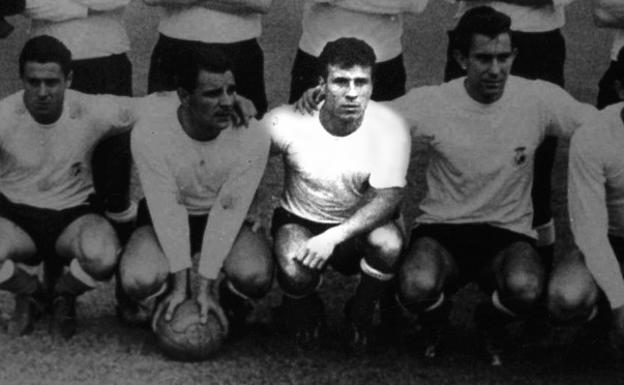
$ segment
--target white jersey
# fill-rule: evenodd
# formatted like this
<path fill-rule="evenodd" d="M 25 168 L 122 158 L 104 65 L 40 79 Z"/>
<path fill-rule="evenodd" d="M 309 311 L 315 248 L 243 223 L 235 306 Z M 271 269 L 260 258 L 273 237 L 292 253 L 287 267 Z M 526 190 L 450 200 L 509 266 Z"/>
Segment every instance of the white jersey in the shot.
<path fill-rule="evenodd" d="M 183 40 L 199 41 L 206 43 L 233 43 L 256 38 L 260 36 L 262 31 L 261 13 L 234 14 L 216 11 L 200 6 L 184 6 L 166 7 L 162 5 L 158 31 L 168 37 Z"/>
<path fill-rule="evenodd" d="M 31 36 L 49 35 L 58 39 L 72 52 L 72 59 L 77 60 L 104 57 L 129 51 L 130 43 L 123 21 L 123 14 L 126 6 L 131 0 L 35 0 L 30 2 L 25 12 L 31 19 Z"/>
<path fill-rule="evenodd" d="M 24 106 L 22 90 L 0 101 L 0 192 L 13 202 L 48 209 L 61 210 L 84 204 L 90 194 L 94 193 L 92 179 L 91 158 L 94 147 L 103 137 L 130 129 L 133 116 L 127 106 L 131 105 L 129 98 L 98 95 L 87 95 L 71 90 L 66 90 L 62 116 L 54 123 L 47 125 L 38 124 Z"/>
<path fill-rule="evenodd" d="M 510 76 L 502 98 L 491 104 L 478 103 L 468 95 L 464 85 L 465 77 L 437 86 L 416 88 L 392 102 L 391 106 L 404 116 L 415 130 L 415 136 L 426 138 L 433 153 L 426 171 L 428 191 L 419 207 L 422 213 L 415 219 L 416 223 L 484 223 L 534 237 L 532 226 L 533 211 L 531 199 L 534 156 L 535 149 L 542 141 L 545 135 L 569 135 L 586 120 L 596 113 L 592 106 L 578 102 L 558 86 L 547 82 Z"/>
<path fill-rule="evenodd" d="M 218 199 L 223 199 L 224 186 L 235 179 L 244 179 L 246 170 L 255 167 L 260 167 L 263 172 L 269 148 L 269 138 L 265 131 L 255 125 L 247 129 L 227 128 L 214 139 L 206 142 L 194 140 L 185 133 L 177 117 L 177 109 L 181 103 L 175 91 L 150 95 L 144 99 L 136 126 L 132 133 L 131 148 L 158 239 L 170 263 L 172 273 L 191 266 L 188 219 L 188 215 L 202 215 L 210 213 Z M 224 205 L 236 204 L 236 202 L 220 202 Z M 255 192 L 255 186 L 251 195 Z"/>
<path fill-rule="evenodd" d="M 407 126 L 401 118 L 386 107 L 371 101 L 368 105 L 361 126 L 351 134 L 341 137 L 332 135 L 321 125 L 318 111 L 312 116 L 296 113 L 292 106 L 282 106 L 271 111 L 262 121 L 270 133 L 273 144 L 283 155 L 285 166 L 285 185 L 280 204 L 284 209 L 301 217 L 319 223 L 340 223 L 351 217 L 361 205 L 363 196 L 369 186 L 378 189 L 405 186 L 411 143 Z"/>
<path fill-rule="evenodd" d="M 565 23 L 565 14 L 564 7 L 574 0 L 554 0 L 549 4 L 541 6 L 528 6 L 518 5 L 501 1 L 482 0 L 480 1 L 459 1 L 458 13 L 456 17 L 460 17 L 469 9 L 479 6 L 487 5 L 509 16 L 512 21 L 511 28 L 513 31 L 528 32 L 545 32 L 554 30 L 563 27 Z"/>
<path fill-rule="evenodd" d="M 576 243 L 585 256 L 585 260 L 595 279 L 606 295 L 612 307 L 616 308 L 624 305 L 624 281 L 619 264 L 607 238 L 608 234 L 624 238 L 624 126 L 621 115 L 624 102 L 606 107 L 600 114 L 601 120 L 599 124 L 588 125 L 576 132 L 572 139 L 570 150 L 568 184 L 568 199 L 571 227 Z"/>

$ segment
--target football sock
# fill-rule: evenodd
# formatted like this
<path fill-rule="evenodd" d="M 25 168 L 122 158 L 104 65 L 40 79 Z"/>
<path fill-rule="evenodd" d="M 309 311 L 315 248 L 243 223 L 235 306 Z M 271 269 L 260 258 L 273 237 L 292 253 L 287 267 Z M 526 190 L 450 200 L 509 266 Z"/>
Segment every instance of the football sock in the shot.
<path fill-rule="evenodd" d="M 74 259 L 70 264 L 69 269 L 60 277 L 55 286 L 55 290 L 56 294 L 61 294 L 73 296 L 77 296 L 96 287 L 96 281 L 91 276 L 82 269 L 77 259 Z"/>
<path fill-rule="evenodd" d="M 363 257 L 360 262 L 361 276 L 360 282 L 352 299 L 349 317 L 356 323 L 363 323 L 363 326 L 371 326 L 375 307 L 384 290 L 387 289 L 387 284 L 394 276 L 392 273 L 384 272 L 381 269 L 372 267 Z"/>
<path fill-rule="evenodd" d="M 20 264 L 16 265 L 12 260 L 6 260 L 0 269 L 0 289 L 19 294 L 33 294 L 40 288 L 40 284 L 37 275 L 25 270 L 32 270 L 32 267 Z"/>

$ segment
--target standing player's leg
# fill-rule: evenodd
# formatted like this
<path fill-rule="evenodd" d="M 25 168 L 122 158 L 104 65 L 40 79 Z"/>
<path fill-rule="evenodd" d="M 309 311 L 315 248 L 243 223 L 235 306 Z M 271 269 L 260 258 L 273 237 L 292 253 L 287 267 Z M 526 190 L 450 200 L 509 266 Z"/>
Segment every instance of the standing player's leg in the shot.
<path fill-rule="evenodd" d="M 73 335 L 76 329 L 75 310 L 75 302 L 77 296 L 95 287 L 97 281 L 107 280 L 114 274 L 121 248 L 114 229 L 107 220 L 97 214 L 86 214 L 74 220 L 61 234 L 56 242 L 55 252 L 69 267 L 65 273 L 59 278 L 54 287 L 53 312 L 51 331 L 67 339 Z"/>
<path fill-rule="evenodd" d="M 249 313 L 253 309 L 252 301 L 262 298 L 271 288 L 274 266 L 270 247 L 267 241 L 261 233 L 253 232 L 248 225 L 243 225 L 228 256 L 224 262 L 223 271 L 226 277 L 220 284 L 219 291 L 219 299 L 229 321 L 231 334 L 241 330 Z"/>
<path fill-rule="evenodd" d="M 42 309 L 41 297 L 42 293 L 42 288 L 37 275 L 37 271 L 41 263 L 41 259 L 37 254 L 36 245 L 27 233 L 10 220 L 0 217 L 0 290 L 7 290 L 15 295 L 15 308 L 8 325 L 9 335 L 18 336 L 30 333 L 33 329 L 35 318 Z"/>
<path fill-rule="evenodd" d="M 501 365 L 502 341 L 507 323 L 520 316 L 525 317 L 533 313 L 540 302 L 545 285 L 546 278 L 545 269 L 540 257 L 535 248 L 530 242 L 518 240 L 512 243 L 497 254 L 486 269 L 480 282 L 481 287 L 492 293 L 490 301 L 478 305 L 475 315 L 475 322 L 480 335 L 483 340 L 484 348 L 490 362 L 494 366 Z"/>
<path fill-rule="evenodd" d="M 164 35 L 160 34 L 157 42 L 153 49 L 150 60 L 150 65 L 148 75 L 148 94 L 156 92 L 175 90 L 176 87 L 175 74 L 175 66 L 180 53 L 186 48 L 192 47 L 192 42 L 185 41 L 168 37 Z"/>
<path fill-rule="evenodd" d="M 264 55 L 261 47 L 256 39 L 229 44 L 213 44 L 217 47 L 222 48 L 224 52 L 231 61 L 233 66 L 232 71 L 237 87 L 237 93 L 250 99 L 254 104 L 258 112 L 258 116 L 261 117 L 265 114 L 268 108 L 268 103 L 266 95 L 264 76 Z"/>
<path fill-rule="evenodd" d="M 283 297 L 281 309 L 288 322 L 287 326 L 294 335 L 297 342 L 300 346 L 306 347 L 320 338 L 325 322 L 323 304 L 316 291 L 320 284 L 322 271 L 308 268 L 295 259 L 301 245 L 313 236 L 312 232 L 301 224 L 291 223 L 282 224 L 276 221 L 277 214 L 273 219 L 274 232 L 274 255 L 276 259 L 277 271 L 277 280 L 283 293 Z"/>
<path fill-rule="evenodd" d="M 290 104 L 294 103 L 310 88 L 317 86 L 319 81 L 318 64 L 318 58 L 305 52 L 298 48 L 291 72 L 291 78 L 289 98 L 289 102 Z"/>
<path fill-rule="evenodd" d="M 118 301 L 117 314 L 121 321 L 131 326 L 148 326 L 153 312 L 156 298 L 166 290 L 170 269 L 169 263 L 161 248 L 154 230 L 152 226 L 143 224 L 137 228 L 128 241 L 119 263 L 117 281 L 118 279 L 117 297 Z"/>
<path fill-rule="evenodd" d="M 348 348 L 357 353 L 362 352 L 369 347 L 373 326 L 373 318 L 376 306 L 382 297 L 383 292 L 388 290 L 394 276 L 403 245 L 403 235 L 399 222 L 391 222 L 374 229 L 360 241 L 365 243 L 363 247 L 347 247 L 353 242 L 346 242 L 341 253 L 341 245 L 330 260 L 331 265 L 337 267 L 341 262 L 338 258 L 344 258 L 346 263 L 349 260 L 359 261 L 360 280 L 355 293 L 348 301 L 345 310 L 347 325 L 347 331 L 346 340 Z M 362 250 L 364 255 L 352 255 Z"/>
<path fill-rule="evenodd" d="M 428 236 L 420 235 L 418 227 L 412 233 L 411 243 L 401 263 L 398 273 L 398 298 L 405 309 L 414 314 L 418 315 L 422 328 L 422 333 L 425 339 L 425 349 L 424 354 L 426 358 L 434 358 L 437 354 L 437 350 L 441 333 L 448 323 L 448 318 L 450 310 L 450 301 L 445 295 L 445 290 L 456 280 L 458 273 L 458 268 L 449 251 L 437 240 Z"/>

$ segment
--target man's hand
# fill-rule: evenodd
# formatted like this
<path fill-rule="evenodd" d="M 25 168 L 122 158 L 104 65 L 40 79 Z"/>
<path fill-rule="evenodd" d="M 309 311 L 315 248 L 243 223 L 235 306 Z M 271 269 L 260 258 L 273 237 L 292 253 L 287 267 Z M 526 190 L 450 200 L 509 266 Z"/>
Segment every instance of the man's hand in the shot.
<path fill-rule="evenodd" d="M 335 247 L 344 240 L 335 226 L 322 233 L 307 240 L 307 241 L 301 248 L 295 259 L 308 268 L 319 270 L 323 268 L 334 251 Z"/>
<path fill-rule="evenodd" d="M 221 324 L 224 325 L 227 335 L 228 321 L 221 307 L 215 299 L 213 292 L 214 292 L 213 288 L 214 281 L 200 276 L 199 289 L 196 298 L 200 311 L 200 321 L 203 325 L 207 322 L 209 313 L 212 312 L 216 314 L 219 319 Z"/>
<path fill-rule="evenodd" d="M 321 102 L 325 99 L 325 95 L 321 86 L 320 85 L 313 88 L 306 90 L 299 100 L 296 101 L 294 105 L 295 110 L 305 115 L 306 114 L 313 115 L 315 111 L 317 111 Z"/>
<path fill-rule="evenodd" d="M 252 231 L 252 232 L 257 233 L 262 229 L 262 219 L 259 211 L 254 210 L 250 210 L 247 215 L 244 222 L 249 225 Z"/>
<path fill-rule="evenodd" d="M 253 118 L 257 116 L 258 112 L 253 102 L 245 97 L 237 94 L 235 97 L 233 109 L 234 113 L 233 120 L 234 118 L 234 124 L 237 128 L 241 126 L 248 127 L 249 125 L 249 121 Z"/>
<path fill-rule="evenodd" d="M 159 303 L 154 314 L 152 327 L 155 331 L 156 322 L 164 311 L 165 321 L 170 322 L 175 311 L 179 305 L 187 299 L 187 295 L 188 269 L 187 269 L 174 273 L 172 285 L 172 289 Z"/>

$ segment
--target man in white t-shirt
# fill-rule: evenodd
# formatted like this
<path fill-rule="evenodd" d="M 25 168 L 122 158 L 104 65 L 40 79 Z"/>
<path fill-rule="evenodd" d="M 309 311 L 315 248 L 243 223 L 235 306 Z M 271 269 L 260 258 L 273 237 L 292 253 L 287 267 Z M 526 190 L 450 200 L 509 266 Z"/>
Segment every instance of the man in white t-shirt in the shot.
<path fill-rule="evenodd" d="M 272 227 L 278 270 L 277 279 L 284 294 L 282 307 L 298 343 L 308 345 L 318 338 L 324 324 L 323 305 L 316 291 L 324 271 L 329 265 L 342 274 L 360 274 L 361 279 L 355 293 L 344 308 L 347 321 L 347 346 L 357 352 L 365 350 L 370 342 L 375 306 L 385 286 L 393 277 L 403 243 L 399 205 L 405 183 L 410 150 L 409 132 L 402 119 L 389 109 L 369 100 L 373 89 L 372 80 L 375 55 L 371 47 L 360 39 L 342 38 L 327 44 L 319 56 L 320 85 L 326 95 L 326 101 L 313 116 L 302 116 L 290 106 L 277 107 L 262 120 L 270 133 L 274 149 L 283 156 L 285 167 L 285 185 L 278 208 L 274 212 Z"/>
<path fill-rule="evenodd" d="M 221 272 L 226 276 L 219 285 L 219 300 L 229 321 L 231 331 L 242 327 L 251 308 L 252 301 L 261 297 L 271 288 L 273 269 L 272 255 L 267 241 L 259 230 L 258 206 L 252 202 L 268 157 L 270 142 L 267 132 L 259 127 L 238 128 L 233 120 L 236 87 L 229 60 L 222 52 L 213 49 L 187 51 L 179 60 L 177 92 L 166 92 L 150 95 L 144 100 L 132 137 L 131 146 L 145 198 L 139 205 L 138 227 L 131 237 L 121 259 L 119 270 L 122 286 L 134 303 L 126 303 L 120 310 L 125 321 L 149 322 L 150 307 L 170 282 L 169 290 L 159 303 L 166 320 L 170 320 L 177 306 L 191 296 L 197 300 L 204 323 L 210 310 L 224 317 L 211 294 Z M 195 293 L 189 292 L 193 256 L 199 254 L 199 284 Z"/>
<path fill-rule="evenodd" d="M 458 2 L 458 17 L 471 8 L 486 5 L 511 17 L 511 37 L 514 46 L 518 51 L 511 70 L 512 75 L 552 82 L 562 87 L 564 86 L 564 68 L 566 53 L 565 40 L 561 30 L 565 23 L 565 6 L 573 0 L 462 0 Z M 533 225 L 538 235 L 537 243 L 540 254 L 548 266 L 552 264 L 555 240 L 555 227 L 551 207 L 551 176 L 557 148 L 557 137 L 548 135 L 538 149 L 535 160 L 534 181 L 532 190 L 534 211 Z M 453 58 L 453 37 L 450 31 L 445 74 L 445 82 L 465 74 Z"/>
<path fill-rule="evenodd" d="M 305 90 L 318 84 L 318 57 L 325 44 L 341 37 L 354 37 L 367 42 L 374 50 L 377 59 L 372 99 L 378 101 L 395 99 L 405 93 L 406 74 L 402 54 L 402 43 L 404 16 L 409 13 L 421 13 L 429 0 L 305 0 L 302 18 L 302 33 L 291 73 L 290 103 L 296 102 Z"/>
<path fill-rule="evenodd" d="M 622 261 L 624 261 L 624 175 L 622 171 L 624 167 L 624 104 L 620 102 L 608 106 L 600 112 L 600 120 L 597 124 L 587 125 L 576 132 L 571 141 L 570 150 L 568 178 L 568 203 L 571 227 L 575 242 L 581 253 L 575 252 L 569 257 L 570 265 L 575 267 L 574 274 L 567 277 L 567 284 L 571 286 L 582 279 L 591 281 L 595 289 L 594 280 L 605 295 L 608 303 L 605 310 L 601 308 L 594 325 L 598 333 L 603 334 L 612 327 L 612 341 L 619 350 L 624 352 L 624 278 L 622 272 Z M 620 100 L 624 100 L 624 60 L 621 56 L 612 66 L 613 74 L 611 88 L 618 94 Z M 585 306 L 593 306 L 599 297 L 596 292 L 591 301 L 587 300 Z M 593 277 L 588 276 L 590 270 Z"/>
<path fill-rule="evenodd" d="M 262 31 L 262 14 L 267 13 L 273 0 L 194 0 L 143 0 L 147 5 L 160 7 L 160 20 L 158 28 L 160 35 L 151 57 L 148 81 L 148 93 L 176 89 L 175 76 L 179 53 L 187 49 L 199 47 L 218 48 L 224 51 L 233 64 L 232 70 L 237 84 L 238 93 L 252 100 L 261 117 L 266 111 L 268 106 L 266 96 L 264 78 L 264 64 L 263 53 L 258 41 Z"/>
<path fill-rule="evenodd" d="M 71 82 L 71 53 L 61 42 L 49 36 L 39 36 L 28 41 L 22 50 L 19 67 L 24 89 L 0 101 L 0 235 L 2 247 L 0 253 L 0 288 L 16 294 L 15 311 L 9 323 L 10 334 L 22 335 L 32 331 L 35 318 L 44 306 L 44 301 L 51 300 L 52 316 L 51 331 L 65 338 L 71 337 L 76 331 L 75 308 L 76 297 L 95 286 L 97 280 L 107 279 L 114 273 L 121 247 L 114 230 L 93 202 L 94 191 L 91 168 L 91 155 L 97 143 L 106 137 L 128 131 L 132 123 L 132 115 L 129 110 L 130 100 L 106 96 L 91 96 L 67 89 Z M 46 290 L 53 296 L 48 299 L 37 277 L 38 266 L 43 262 L 47 265 L 67 265 L 66 271 Z"/>
<path fill-rule="evenodd" d="M 610 65 L 599 82 L 599 89 L 597 101 L 597 107 L 601 109 L 611 104 L 617 103 L 621 100 L 614 87 L 615 81 L 623 77 L 616 71 L 622 69 L 616 65 L 618 59 L 618 55 L 624 46 L 624 2 L 613 0 L 593 0 L 592 2 L 594 21 L 595 25 L 600 28 L 608 28 L 613 30 L 613 41 L 610 53 L 611 60 Z"/>
<path fill-rule="evenodd" d="M 416 128 L 416 134 L 428 136 L 433 154 L 427 169 L 428 192 L 419 205 L 421 213 L 416 219 L 410 246 L 399 271 L 398 280 L 400 298 L 407 308 L 419 314 L 428 343 L 425 352 L 426 356 L 435 356 L 438 335 L 448 315 L 448 297 L 458 287 L 468 281 L 476 281 L 491 297 L 492 301 L 478 305 L 475 316 L 478 329 L 484 339 L 484 348 L 493 365 L 501 365 L 500 344 L 505 323 L 517 316 L 527 316 L 536 311 L 546 285 L 548 267 L 536 252 L 536 233 L 532 228 L 533 210 L 531 192 L 534 176 L 535 151 L 547 135 L 570 136 L 575 129 L 596 114 L 594 109 L 575 100 L 561 88 L 549 82 L 529 80 L 508 75 L 516 54 L 512 44 L 509 17 L 489 7 L 477 7 L 465 12 L 454 32 L 454 57 L 468 75 L 439 86 L 414 89 L 391 104 Z M 579 281 L 579 291 L 586 289 Z"/>

